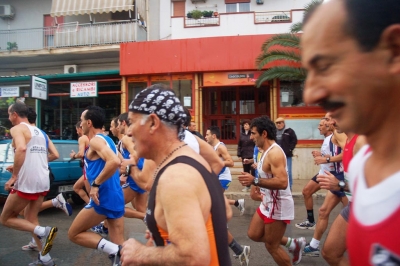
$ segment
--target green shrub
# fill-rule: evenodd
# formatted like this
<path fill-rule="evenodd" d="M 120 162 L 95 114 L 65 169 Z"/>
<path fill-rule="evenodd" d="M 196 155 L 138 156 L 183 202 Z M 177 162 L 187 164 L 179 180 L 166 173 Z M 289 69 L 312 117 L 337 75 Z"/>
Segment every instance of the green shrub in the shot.
<path fill-rule="evenodd" d="M 200 19 L 203 15 L 203 12 L 199 10 L 193 10 L 192 13 L 192 18 L 196 19 Z"/>

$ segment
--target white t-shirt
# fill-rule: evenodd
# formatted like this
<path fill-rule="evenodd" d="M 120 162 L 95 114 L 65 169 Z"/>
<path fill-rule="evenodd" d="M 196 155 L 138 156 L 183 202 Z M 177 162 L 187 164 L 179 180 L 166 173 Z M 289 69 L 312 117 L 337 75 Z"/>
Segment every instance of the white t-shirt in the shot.
<path fill-rule="evenodd" d="M 331 155 L 330 146 L 330 144 L 333 134 L 332 134 L 327 137 L 325 137 L 322 145 L 320 150 L 322 155 Z M 320 164 L 320 169 L 319 174 L 325 174 L 324 170 L 330 172 L 335 171 L 334 164 L 332 163 L 327 163 L 323 164 Z"/>

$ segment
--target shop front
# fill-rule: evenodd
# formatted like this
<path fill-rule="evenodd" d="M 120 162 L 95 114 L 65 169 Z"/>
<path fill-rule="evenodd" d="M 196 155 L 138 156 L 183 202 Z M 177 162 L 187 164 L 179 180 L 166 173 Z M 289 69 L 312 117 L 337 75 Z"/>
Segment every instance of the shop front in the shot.
<path fill-rule="evenodd" d="M 121 96 L 123 93 L 121 89 L 121 78 L 118 71 L 110 71 L 106 72 L 100 72 L 41 76 L 39 77 L 47 81 L 47 100 L 33 98 L 31 85 L 29 76 L 9 78 L 0 80 L 3 84 L 7 82 L 9 83 L 2 88 L 9 88 L 14 87 L 18 88 L 19 94 L 8 97 L 1 97 L 0 116 L 0 123 L 9 129 L 12 126 L 8 120 L 8 115 L 7 110 L 8 106 L 17 100 L 22 100 L 29 106 L 35 109 L 38 115 L 37 122 L 38 127 L 46 131 L 52 139 L 77 139 L 75 126 L 85 108 L 91 105 L 96 105 L 105 109 L 106 115 L 106 131 L 108 130 L 112 118 L 121 113 Z M 10 85 L 13 81 L 14 83 L 18 80 L 19 84 L 14 85 Z"/>

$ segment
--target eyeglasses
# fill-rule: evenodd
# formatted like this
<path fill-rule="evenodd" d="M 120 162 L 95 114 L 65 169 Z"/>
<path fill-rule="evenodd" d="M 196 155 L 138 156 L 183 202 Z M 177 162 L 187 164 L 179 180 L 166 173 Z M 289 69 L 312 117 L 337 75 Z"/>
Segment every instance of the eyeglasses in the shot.
<path fill-rule="evenodd" d="M 285 122 L 283 121 L 278 121 L 274 123 L 277 124 L 277 125 Z"/>

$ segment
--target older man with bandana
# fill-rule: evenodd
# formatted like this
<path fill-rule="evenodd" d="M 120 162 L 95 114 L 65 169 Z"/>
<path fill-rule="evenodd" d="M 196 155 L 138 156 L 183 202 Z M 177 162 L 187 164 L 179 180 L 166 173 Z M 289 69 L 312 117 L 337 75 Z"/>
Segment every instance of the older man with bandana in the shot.
<path fill-rule="evenodd" d="M 129 120 L 131 124 L 128 134 L 132 136 L 135 143 L 135 149 L 138 156 L 153 160 L 157 166 L 154 176 L 154 181 L 149 197 L 146 219 L 149 231 L 147 245 L 143 245 L 132 238 L 123 244 L 121 255 L 121 265 L 231 265 L 228 248 L 226 224 L 225 205 L 223 194 L 219 186 L 218 179 L 205 159 L 182 141 L 184 134 L 183 124 L 186 116 L 179 100 L 172 91 L 160 84 L 156 84 L 140 92 L 129 106 Z M 176 197 L 176 191 L 179 191 L 179 197 Z"/>

